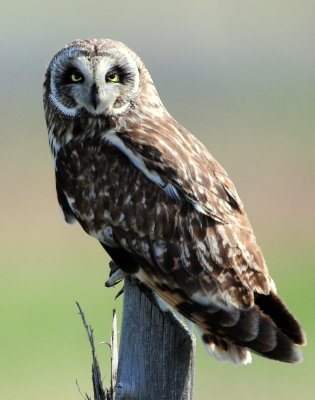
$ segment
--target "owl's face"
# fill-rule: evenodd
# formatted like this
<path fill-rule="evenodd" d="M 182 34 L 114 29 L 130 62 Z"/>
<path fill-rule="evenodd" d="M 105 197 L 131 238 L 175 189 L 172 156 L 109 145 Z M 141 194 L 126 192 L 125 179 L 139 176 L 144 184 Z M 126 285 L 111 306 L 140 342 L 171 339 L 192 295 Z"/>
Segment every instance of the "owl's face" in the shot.
<path fill-rule="evenodd" d="M 87 41 L 78 41 L 60 51 L 54 58 L 49 66 L 50 74 L 48 85 L 49 89 L 49 100 L 55 109 L 67 117 L 75 117 L 84 113 L 94 117 L 106 115 L 111 116 L 119 115 L 128 109 L 139 91 L 140 79 L 140 70 L 138 61 L 125 46 L 110 46 L 110 42 L 101 46 L 94 44 L 87 47 Z"/>

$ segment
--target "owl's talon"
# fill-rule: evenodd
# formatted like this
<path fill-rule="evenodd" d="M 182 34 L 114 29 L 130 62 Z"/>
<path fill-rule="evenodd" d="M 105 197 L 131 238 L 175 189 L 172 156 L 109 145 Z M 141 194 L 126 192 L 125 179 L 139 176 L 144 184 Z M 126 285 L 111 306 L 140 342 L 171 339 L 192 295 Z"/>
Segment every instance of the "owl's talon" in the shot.
<path fill-rule="evenodd" d="M 119 296 L 120 297 L 124 292 L 124 287 L 122 287 L 116 295 L 115 298 L 115 300 L 117 300 Z"/>
<path fill-rule="evenodd" d="M 118 269 L 112 274 L 110 276 L 106 282 L 105 281 L 105 286 L 107 287 L 111 287 L 118 283 L 123 279 L 125 278 L 126 274 L 125 272 L 120 269 Z"/>

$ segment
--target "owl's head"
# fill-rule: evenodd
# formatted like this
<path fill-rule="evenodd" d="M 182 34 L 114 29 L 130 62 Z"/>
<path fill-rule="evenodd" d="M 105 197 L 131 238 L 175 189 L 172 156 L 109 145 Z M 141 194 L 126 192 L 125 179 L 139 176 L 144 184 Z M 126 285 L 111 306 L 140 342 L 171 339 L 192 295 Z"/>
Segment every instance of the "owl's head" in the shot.
<path fill-rule="evenodd" d="M 71 43 L 58 52 L 52 60 L 47 70 L 45 85 L 45 96 L 55 110 L 67 117 L 74 117 L 84 114 L 94 117 L 107 115 L 114 116 L 123 114 L 130 106 L 139 93 L 141 80 L 145 79 L 141 76 L 144 67 L 140 59 L 125 45 L 116 41 L 99 39 L 91 40 L 78 40 Z"/>

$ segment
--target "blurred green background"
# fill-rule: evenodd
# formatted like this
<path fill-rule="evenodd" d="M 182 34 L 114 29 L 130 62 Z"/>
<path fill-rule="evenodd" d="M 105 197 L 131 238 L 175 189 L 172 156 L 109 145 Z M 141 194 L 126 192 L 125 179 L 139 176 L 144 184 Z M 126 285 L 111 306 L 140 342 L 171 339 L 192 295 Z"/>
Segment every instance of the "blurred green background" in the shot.
<path fill-rule="evenodd" d="M 244 202 L 280 294 L 304 326 L 308 339 L 303 365 L 286 365 L 255 357 L 252 366 L 240 367 L 219 363 L 207 357 L 198 344 L 195 399 L 310 399 L 315 397 L 314 348 L 315 326 L 314 308 L 315 160 L 315 78 L 314 25 L 315 3 L 310 0 L 266 0 L 262 2 L 239 0 L 151 2 L 137 1 L 30 1 L 24 2 L 7 2 L 1 5 L 0 26 L 1 69 L 0 80 L 0 137 L 1 217 L 0 340 L 0 398 L 6 400 L 81 399 L 75 383 L 77 378 L 82 391 L 92 392 L 90 374 L 90 349 L 74 302 L 79 301 L 95 331 L 97 343 L 109 340 L 112 307 L 121 308 L 121 300 L 114 301 L 115 289 L 105 289 L 103 284 L 108 274 L 108 259 L 97 242 L 90 238 L 77 226 L 69 226 L 60 219 L 55 192 L 53 171 L 42 107 L 42 82 L 46 66 L 56 51 L 75 38 L 108 37 L 124 41 L 143 58 L 157 86 L 163 102 L 174 116 L 203 141 L 229 172 Z M 96 344 L 105 379 L 109 377 L 109 351 L 106 345 Z"/>

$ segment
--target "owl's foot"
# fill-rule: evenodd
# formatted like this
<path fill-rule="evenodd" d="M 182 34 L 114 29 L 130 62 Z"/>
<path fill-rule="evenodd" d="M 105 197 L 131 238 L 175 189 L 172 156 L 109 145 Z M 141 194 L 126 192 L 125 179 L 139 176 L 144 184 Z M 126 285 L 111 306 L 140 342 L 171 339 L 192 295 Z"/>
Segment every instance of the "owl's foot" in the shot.
<path fill-rule="evenodd" d="M 115 285 L 121 281 L 123 279 L 124 279 L 127 274 L 119 268 L 114 271 L 114 272 L 110 274 L 110 276 L 106 282 L 105 281 L 105 286 L 107 287 L 111 287 Z"/>

